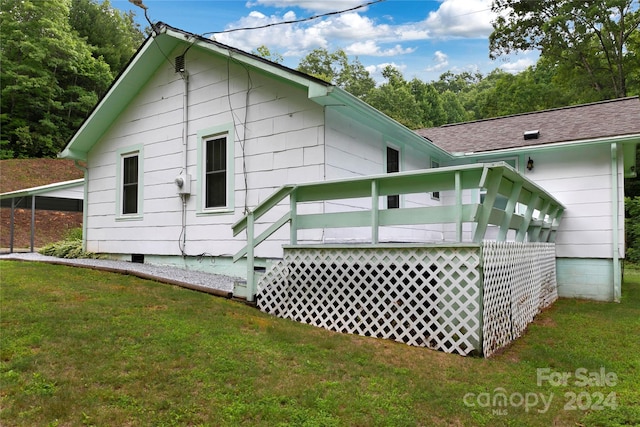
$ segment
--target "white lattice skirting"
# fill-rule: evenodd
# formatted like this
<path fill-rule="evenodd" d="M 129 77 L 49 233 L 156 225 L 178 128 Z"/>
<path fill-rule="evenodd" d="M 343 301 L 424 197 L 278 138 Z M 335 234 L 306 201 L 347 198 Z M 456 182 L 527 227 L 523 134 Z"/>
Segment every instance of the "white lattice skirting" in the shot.
<path fill-rule="evenodd" d="M 539 310 L 557 299 L 555 279 L 555 248 L 553 244 L 528 244 L 509 242 L 488 242 L 481 245 L 466 245 L 446 246 L 436 245 L 412 246 L 390 245 L 335 247 L 322 246 L 285 248 L 283 260 L 275 264 L 259 281 L 257 304 L 262 311 L 281 317 L 341 332 L 378 337 L 463 355 L 480 354 L 488 356 L 518 336 Z M 481 258 L 484 264 L 484 293 L 482 268 Z"/>

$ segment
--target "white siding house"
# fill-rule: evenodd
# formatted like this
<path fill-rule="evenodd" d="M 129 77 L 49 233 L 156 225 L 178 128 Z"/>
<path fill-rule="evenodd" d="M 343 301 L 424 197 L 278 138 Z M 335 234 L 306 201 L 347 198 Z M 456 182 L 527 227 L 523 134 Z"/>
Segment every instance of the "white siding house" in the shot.
<path fill-rule="evenodd" d="M 602 102 L 419 130 L 420 134 L 454 155 L 454 164 L 502 160 L 510 161 L 526 176 L 554 195 L 566 207 L 556 239 L 558 290 L 560 296 L 619 301 L 622 277 L 621 264 L 625 252 L 624 225 L 624 179 L 636 178 L 636 147 L 640 142 L 640 98 L 632 97 Z M 531 159 L 533 168 L 528 169 L 527 164 Z"/>
<path fill-rule="evenodd" d="M 413 132 L 338 87 L 255 56 L 160 23 L 60 155 L 86 164 L 86 184 L 84 236 L 87 250 L 123 258 L 243 276 L 247 273 L 246 267 L 231 260 L 248 242 L 244 231 L 234 237 L 232 226 L 284 185 L 349 179 L 400 172 L 504 161 L 565 204 L 564 224 L 557 232 L 558 282 L 561 294 L 611 300 L 619 300 L 620 261 L 624 256 L 623 179 L 635 173 L 635 146 L 640 140 L 640 102 L 633 98 L 588 107 L 580 107 Z M 466 222 L 458 231 L 455 224 L 428 224 L 379 227 L 380 242 L 437 243 L 472 240 L 475 225 Z M 484 194 L 481 190 L 449 191 L 386 195 L 379 200 L 379 208 L 418 208 L 480 202 Z M 296 238 L 305 243 L 361 243 L 371 240 L 370 229 L 325 227 L 321 229 L 301 229 Z M 371 197 L 306 202 L 297 207 L 300 214 L 331 213 L 371 209 Z M 289 234 L 281 230 L 255 249 L 258 264 L 283 256 L 282 245 L 290 241 Z M 255 232 L 260 233 L 288 211 L 290 202 L 284 201 L 257 222 Z M 589 121 L 604 121 L 607 131 L 587 126 L 579 132 L 585 112 L 594 116 Z M 540 129 L 540 139 L 523 141 L 523 132 Z M 603 110 L 622 115 L 616 128 Z M 536 163 L 532 170 L 526 169 L 529 157 Z M 569 119 L 576 122 L 558 131 Z"/>
<path fill-rule="evenodd" d="M 325 82 L 218 43 L 160 24 L 134 57 L 60 155 L 86 163 L 86 184 L 87 188 L 85 232 L 86 250 L 125 259 L 145 257 L 145 262 L 167 263 L 242 276 L 245 269 L 229 260 L 245 243 L 244 235 L 233 237 L 231 225 L 284 184 L 386 173 L 387 147 L 392 147 L 399 152 L 399 171 L 428 167 L 431 156 L 445 156 L 445 152 L 346 92 Z M 345 230 L 305 230 L 300 233 L 299 239 L 310 242 L 359 240 L 358 233 Z M 283 232 L 258 247 L 256 255 L 262 258 L 276 258 L 282 255 L 281 245 L 289 239 Z M 307 204 L 302 209 L 307 212 L 322 212 L 345 208 L 328 202 Z M 264 219 L 264 227 L 280 215 L 277 211 Z M 207 263 L 198 261 L 204 258 L 214 260 Z M 400 203 L 416 203 L 408 198 Z M 402 229 L 388 233 L 401 235 Z"/>

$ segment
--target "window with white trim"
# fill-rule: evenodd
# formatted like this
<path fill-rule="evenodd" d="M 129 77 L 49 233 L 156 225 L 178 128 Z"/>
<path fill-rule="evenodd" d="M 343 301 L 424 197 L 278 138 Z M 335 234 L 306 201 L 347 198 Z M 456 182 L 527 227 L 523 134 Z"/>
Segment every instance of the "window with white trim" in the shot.
<path fill-rule="evenodd" d="M 226 207 L 227 203 L 227 135 L 221 135 L 204 140 L 205 160 L 205 164 L 204 177 L 205 187 L 204 191 L 205 195 L 205 209 Z"/>
<path fill-rule="evenodd" d="M 234 148 L 235 140 L 233 123 L 227 123 L 198 130 L 197 135 L 198 140 L 197 155 L 197 178 L 198 184 L 197 193 L 197 215 L 222 214 L 232 213 L 234 209 L 234 190 L 235 186 L 234 173 Z"/>
<path fill-rule="evenodd" d="M 139 174 L 139 156 L 137 152 L 122 157 L 122 189 L 121 193 L 122 201 L 122 214 L 125 215 L 138 214 Z"/>
<path fill-rule="evenodd" d="M 142 144 L 117 150 L 116 172 L 116 219 L 141 219 L 143 212 L 143 192 L 144 186 L 143 179 L 144 175 L 143 164 L 143 149 Z"/>

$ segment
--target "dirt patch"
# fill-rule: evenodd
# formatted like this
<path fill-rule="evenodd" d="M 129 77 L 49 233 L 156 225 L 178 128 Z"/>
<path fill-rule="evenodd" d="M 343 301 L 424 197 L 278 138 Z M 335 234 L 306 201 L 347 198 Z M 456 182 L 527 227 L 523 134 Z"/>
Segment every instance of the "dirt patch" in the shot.
<path fill-rule="evenodd" d="M 69 230 L 82 227 L 83 216 L 82 212 L 67 212 L 36 210 L 35 215 L 35 247 L 39 248 L 47 244 L 58 241 L 63 240 Z M 14 248 L 29 248 L 31 236 L 31 209 L 16 209 L 14 219 Z M 2 208 L 0 211 L 0 247 L 7 248 L 10 246 L 10 220 L 11 208 Z"/>
<path fill-rule="evenodd" d="M 4 193 L 19 190 L 65 181 L 82 178 L 84 173 L 75 166 L 72 160 L 44 158 L 45 159 L 12 159 L 0 161 L 0 193 Z M 35 219 L 35 247 L 39 248 L 47 244 L 61 240 L 65 237 L 68 231 L 74 228 L 82 227 L 82 213 L 36 210 Z M 14 249 L 30 248 L 31 230 L 31 209 L 15 209 Z M 10 208 L 2 208 L 0 214 L 0 247 L 7 249 L 10 245 Z"/>

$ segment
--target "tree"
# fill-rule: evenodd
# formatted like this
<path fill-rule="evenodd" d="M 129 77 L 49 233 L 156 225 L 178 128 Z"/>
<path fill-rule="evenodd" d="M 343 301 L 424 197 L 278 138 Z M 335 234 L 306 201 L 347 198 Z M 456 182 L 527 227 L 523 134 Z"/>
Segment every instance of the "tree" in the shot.
<path fill-rule="evenodd" d="M 355 96 L 362 98 L 366 97 L 370 90 L 375 87 L 375 82 L 370 76 L 368 72 L 357 58 L 350 62 L 345 52 L 340 49 L 332 53 L 323 48 L 316 48 L 301 60 L 297 68 L 300 71 L 320 79 L 338 86 Z"/>
<path fill-rule="evenodd" d="M 112 70 L 103 57 L 112 49 L 107 45 L 113 40 L 105 41 L 103 53 L 99 55 L 99 46 L 91 46 L 75 32 L 70 22 L 72 1 L 66 0 L 49 0 L 45 2 L 30 0 L 4 0 L 0 5 L 0 57 L 2 64 L 0 75 L 1 98 L 0 133 L 0 156 L 5 157 L 52 157 L 59 152 L 108 87 L 118 70 Z M 124 64 L 114 53 L 114 64 Z M 76 4 L 88 5 L 80 1 Z"/>
<path fill-rule="evenodd" d="M 540 48 L 542 56 L 558 65 L 559 71 L 573 77 L 584 76 L 592 89 L 598 93 L 600 99 L 628 96 L 628 73 L 639 68 L 636 55 L 639 46 L 637 33 L 640 22 L 640 8 L 637 0 L 548 0 L 532 1 L 510 0 L 494 0 L 491 10 L 499 16 L 493 23 L 494 30 L 490 37 L 490 57 L 494 58 L 502 54 Z"/>
<path fill-rule="evenodd" d="M 458 123 L 463 122 L 467 120 L 467 114 L 458 96 L 451 91 L 448 90 L 441 94 L 442 103 L 444 112 L 446 116 L 445 123 L 449 124 L 452 123 Z"/>
<path fill-rule="evenodd" d="M 421 120 L 423 127 L 434 127 L 447 123 L 447 116 L 443 106 L 442 98 L 433 85 L 424 82 L 414 77 L 409 84 L 410 90 L 416 101 L 419 104 L 422 116 Z"/>
<path fill-rule="evenodd" d="M 371 90 L 367 96 L 367 100 L 370 105 L 411 129 L 416 129 L 424 127 L 422 110 L 411 91 L 410 85 L 404 79 L 399 70 L 389 65 L 383 70 L 382 74 L 387 80 L 387 82 Z"/>
<path fill-rule="evenodd" d="M 256 50 L 251 53 L 255 55 L 263 58 L 275 63 L 281 64 L 284 60 L 281 54 L 274 52 L 272 53 L 267 46 L 261 44 Z"/>
<path fill-rule="evenodd" d="M 72 28 L 90 45 L 95 58 L 103 57 L 104 61 L 108 64 L 113 75 L 117 74 L 124 69 L 130 59 L 144 40 L 144 36 L 139 26 L 134 20 L 134 12 L 125 13 L 113 8 L 108 0 L 98 4 L 95 0 L 72 0 L 69 17 L 69 22 Z"/>

